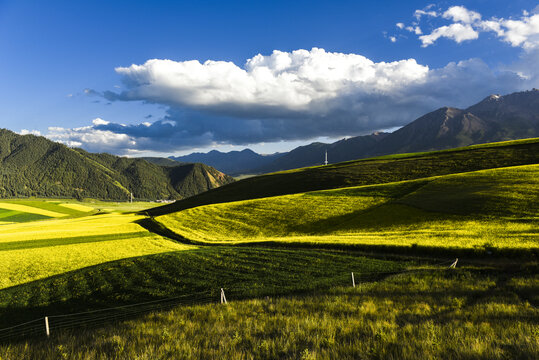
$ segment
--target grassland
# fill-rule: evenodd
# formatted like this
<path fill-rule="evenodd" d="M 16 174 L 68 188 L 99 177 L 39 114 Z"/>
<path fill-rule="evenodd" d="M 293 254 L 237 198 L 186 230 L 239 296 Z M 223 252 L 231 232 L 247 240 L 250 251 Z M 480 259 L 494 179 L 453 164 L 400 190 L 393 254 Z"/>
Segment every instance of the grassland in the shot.
<path fill-rule="evenodd" d="M 534 359 L 539 353 L 539 341 L 537 335 L 539 280 L 536 269 L 514 269 L 469 266 L 452 270 L 432 268 L 428 271 L 391 276 L 378 282 L 364 283 L 356 288 L 338 286 L 324 293 L 285 297 L 274 297 L 230 302 L 226 305 L 213 304 L 181 306 L 169 311 L 156 312 L 130 321 L 111 323 L 103 327 L 53 333 L 50 339 L 37 341 L 0 345 L 0 358 L 7 360 L 23 358 L 30 359 L 166 359 L 170 358 L 227 359 Z"/>
<path fill-rule="evenodd" d="M 244 242 L 282 242 L 335 243 L 355 245 L 418 246 L 452 248 L 539 249 L 539 165 L 520 166 L 433 177 L 416 180 L 377 185 L 354 187 L 203 206 L 157 217 L 156 221 L 187 239 L 203 242 L 233 243 Z"/>
<path fill-rule="evenodd" d="M 154 217 L 204 205 L 308 192 L 318 190 L 386 183 L 488 169 L 539 163 L 539 138 L 530 139 L 479 145 L 456 149 L 421 153 L 392 155 L 314 167 L 298 169 L 248 178 L 197 195 L 166 206 L 149 209 L 146 213 Z"/>

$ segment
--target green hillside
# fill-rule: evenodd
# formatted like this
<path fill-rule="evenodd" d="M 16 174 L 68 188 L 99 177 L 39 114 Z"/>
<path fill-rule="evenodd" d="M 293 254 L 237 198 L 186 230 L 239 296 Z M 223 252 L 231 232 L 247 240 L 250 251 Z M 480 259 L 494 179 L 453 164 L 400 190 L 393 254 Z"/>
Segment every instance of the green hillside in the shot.
<path fill-rule="evenodd" d="M 511 166 L 539 163 L 539 138 L 471 146 L 462 148 L 432 152 L 394 155 L 346 162 L 331 165 L 306 168 L 281 172 L 248 178 L 169 205 L 148 210 L 148 214 L 156 216 L 212 203 L 220 203 L 318 190 L 401 181 L 456 173 Z"/>
<path fill-rule="evenodd" d="M 34 196 L 54 198 L 90 198 L 116 200 L 126 200 L 131 191 L 136 198 L 149 200 L 185 198 L 233 181 L 231 177 L 203 164 L 191 164 L 172 167 L 156 165 L 141 159 L 134 159 L 105 154 L 92 154 L 80 149 L 73 149 L 61 144 L 50 141 L 43 137 L 28 135 L 21 136 L 5 129 L 0 129 L 0 198 L 30 197 Z"/>
<path fill-rule="evenodd" d="M 539 165 L 535 164 L 440 176 L 400 182 L 329 190 L 202 206 L 157 217 L 158 222 L 187 239 L 204 242 L 240 242 L 263 241 L 326 243 L 358 245 L 409 246 L 413 244 L 426 247 L 457 248 L 478 248 L 485 247 L 533 249 L 539 248 Z"/>

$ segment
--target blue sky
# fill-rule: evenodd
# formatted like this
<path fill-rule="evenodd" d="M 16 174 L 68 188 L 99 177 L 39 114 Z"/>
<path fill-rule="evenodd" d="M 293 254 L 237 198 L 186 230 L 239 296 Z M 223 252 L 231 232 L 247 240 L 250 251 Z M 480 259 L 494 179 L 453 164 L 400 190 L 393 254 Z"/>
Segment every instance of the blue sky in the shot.
<path fill-rule="evenodd" d="M 216 148 L 226 150 L 250 147 L 261 152 L 281 151 L 318 139 L 331 140 L 404 125 L 424 113 L 445 105 L 466 107 L 492 93 L 504 93 L 538 87 L 539 10 L 537 1 L 317 1 L 18 1 L 0 0 L 0 126 L 22 133 L 34 132 L 73 146 L 134 156 L 151 154 L 162 155 L 179 154 Z"/>

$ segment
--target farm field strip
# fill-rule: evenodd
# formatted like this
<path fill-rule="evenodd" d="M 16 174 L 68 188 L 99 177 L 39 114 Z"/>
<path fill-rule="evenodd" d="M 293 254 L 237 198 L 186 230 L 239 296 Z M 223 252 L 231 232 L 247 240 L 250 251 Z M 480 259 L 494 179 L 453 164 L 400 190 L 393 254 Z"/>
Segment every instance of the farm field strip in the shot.
<path fill-rule="evenodd" d="M 104 214 L 78 218 L 45 220 L 37 222 L 3 225 L 0 234 L 0 289 L 78 269 L 124 258 L 155 254 L 157 253 L 190 249 L 195 247 L 178 243 L 149 232 L 133 222 L 142 217 L 134 214 Z"/>
<path fill-rule="evenodd" d="M 17 211 L 23 213 L 29 213 L 34 214 L 41 215 L 54 218 L 60 217 L 67 216 L 67 214 L 57 212 L 48 210 L 20 204 L 15 204 L 3 202 L 0 202 L 0 209 L 10 210 Z"/>
<path fill-rule="evenodd" d="M 83 212 L 91 212 L 95 210 L 95 208 L 88 206 L 80 204 L 72 203 L 62 203 L 58 205 L 72 210 Z"/>
<path fill-rule="evenodd" d="M 36 240 L 68 238 L 82 236 L 92 236 L 112 234 L 130 233 L 141 231 L 141 227 L 133 222 L 142 218 L 142 216 L 130 214 L 103 214 L 77 218 L 63 219 L 54 219 L 35 222 L 5 225 L 2 228 L 0 234 L 0 243 L 5 242 Z"/>

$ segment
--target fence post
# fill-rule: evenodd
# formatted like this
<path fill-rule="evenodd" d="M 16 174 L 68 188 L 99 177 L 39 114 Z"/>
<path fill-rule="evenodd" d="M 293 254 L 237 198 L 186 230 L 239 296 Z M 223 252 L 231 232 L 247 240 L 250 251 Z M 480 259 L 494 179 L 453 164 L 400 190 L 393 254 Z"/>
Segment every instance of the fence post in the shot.
<path fill-rule="evenodd" d="M 225 295 L 224 290 L 225 289 L 221 288 L 221 304 L 227 304 L 227 301 Z"/>
<path fill-rule="evenodd" d="M 355 289 L 355 283 L 354 274 L 355 273 L 351 272 L 352 284 Z"/>
<path fill-rule="evenodd" d="M 456 268 L 457 262 L 458 262 L 458 258 L 456 258 L 456 260 L 448 267 L 451 268 Z"/>
<path fill-rule="evenodd" d="M 50 335 L 49 325 L 48 318 L 49 317 L 45 316 L 45 328 L 47 337 L 51 336 Z"/>

